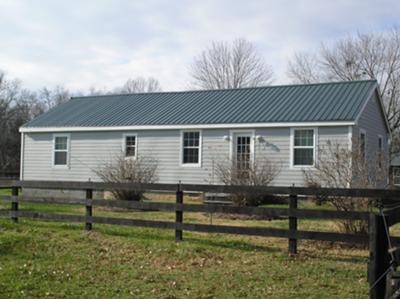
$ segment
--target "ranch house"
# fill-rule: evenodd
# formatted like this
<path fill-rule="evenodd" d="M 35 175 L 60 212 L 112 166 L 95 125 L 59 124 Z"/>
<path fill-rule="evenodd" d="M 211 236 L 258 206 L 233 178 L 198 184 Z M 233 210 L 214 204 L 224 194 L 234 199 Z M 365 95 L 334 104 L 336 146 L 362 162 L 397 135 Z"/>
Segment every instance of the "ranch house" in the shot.
<path fill-rule="evenodd" d="M 21 127 L 21 180 L 100 181 L 94 170 L 117 155 L 122 154 L 131 159 L 149 155 L 158 160 L 157 174 L 159 183 L 168 183 L 215 184 L 220 183 L 214 172 L 215 161 L 240 158 L 249 162 L 261 156 L 280 164 L 280 173 L 273 179 L 272 185 L 304 185 L 303 169 L 313 170 L 318 153 L 318 148 L 332 141 L 338 142 L 345 148 L 352 149 L 354 137 L 359 137 L 362 152 L 367 156 L 378 152 L 387 157 L 390 132 L 378 90 L 377 82 L 373 80 L 361 81 L 277 86 L 216 90 L 146 93 L 76 97 L 38 117 Z"/>

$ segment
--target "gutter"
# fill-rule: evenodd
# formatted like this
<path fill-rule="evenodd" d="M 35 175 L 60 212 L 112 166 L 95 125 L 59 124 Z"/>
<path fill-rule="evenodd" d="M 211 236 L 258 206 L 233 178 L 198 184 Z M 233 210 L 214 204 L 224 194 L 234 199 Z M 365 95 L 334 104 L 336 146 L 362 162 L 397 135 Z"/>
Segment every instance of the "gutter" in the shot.
<path fill-rule="evenodd" d="M 89 127 L 75 126 L 55 127 L 20 127 L 19 132 L 24 133 L 37 133 L 44 132 L 42 133 L 55 132 L 84 132 L 107 131 L 126 131 L 149 130 L 176 130 L 199 129 L 226 129 L 249 128 L 268 128 L 291 127 L 315 127 L 338 126 L 351 126 L 357 123 L 354 121 L 327 121 L 325 122 L 287 122 L 265 123 L 244 123 L 222 124 L 195 124 L 173 125 L 152 125 L 130 126 L 119 126 Z"/>

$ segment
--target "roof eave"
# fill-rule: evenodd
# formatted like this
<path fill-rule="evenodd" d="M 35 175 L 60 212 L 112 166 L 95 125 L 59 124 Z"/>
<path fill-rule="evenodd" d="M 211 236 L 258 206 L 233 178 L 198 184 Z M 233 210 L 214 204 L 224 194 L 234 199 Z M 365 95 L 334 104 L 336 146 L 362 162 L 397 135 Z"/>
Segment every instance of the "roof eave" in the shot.
<path fill-rule="evenodd" d="M 20 127 L 19 132 L 23 133 L 68 132 L 79 132 L 112 131 L 128 131 L 151 130 L 170 130 L 193 129 L 224 129 L 247 128 L 262 128 L 285 127 L 313 127 L 336 126 L 344 126 L 355 125 L 355 121 L 325 121 L 321 122 L 315 121 L 309 122 L 281 122 L 259 123 L 243 123 L 209 124 L 189 124 L 167 125 L 152 125 L 130 126 L 115 126 L 93 127 L 66 126 L 60 127 Z"/>

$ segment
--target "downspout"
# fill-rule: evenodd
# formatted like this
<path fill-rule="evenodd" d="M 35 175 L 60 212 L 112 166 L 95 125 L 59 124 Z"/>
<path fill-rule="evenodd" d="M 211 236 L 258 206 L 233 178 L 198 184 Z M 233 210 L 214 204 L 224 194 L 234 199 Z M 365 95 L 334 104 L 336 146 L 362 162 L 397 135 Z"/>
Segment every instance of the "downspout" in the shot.
<path fill-rule="evenodd" d="M 25 149 L 24 142 L 24 134 L 25 133 L 21 132 L 21 145 L 20 162 L 20 180 L 23 180 L 24 164 L 24 147 Z"/>
<path fill-rule="evenodd" d="M 353 141 L 352 143 L 353 135 L 353 126 L 348 126 L 348 149 L 351 154 L 353 150 Z M 352 172 L 352 159 L 350 159 L 350 168 Z M 349 182 L 347 188 L 351 188 L 351 186 Z"/>

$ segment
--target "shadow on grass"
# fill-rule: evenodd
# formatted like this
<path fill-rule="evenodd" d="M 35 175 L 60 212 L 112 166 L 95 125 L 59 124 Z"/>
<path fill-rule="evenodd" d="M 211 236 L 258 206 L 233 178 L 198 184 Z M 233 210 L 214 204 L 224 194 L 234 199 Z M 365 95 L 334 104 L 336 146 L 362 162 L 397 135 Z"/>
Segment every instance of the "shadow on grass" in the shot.
<path fill-rule="evenodd" d="M 357 264 L 366 264 L 368 261 L 368 257 L 366 256 L 345 254 L 345 251 L 351 250 L 351 248 L 346 249 L 344 248 L 342 249 L 337 249 L 340 251 L 340 255 L 334 255 L 329 253 L 325 250 L 318 249 L 317 248 L 318 252 L 312 252 L 311 249 L 303 249 L 305 250 L 300 249 L 299 251 L 303 257 L 307 258 L 316 259 L 323 257 L 324 260 L 335 262 L 343 262 L 347 263 L 349 262 Z M 327 248 L 328 250 L 333 248 L 331 247 L 332 248 Z M 361 250 L 359 249 L 354 249 L 357 250 Z"/>
<path fill-rule="evenodd" d="M 253 251 L 276 252 L 282 251 L 278 248 L 274 248 L 266 246 L 257 245 L 245 240 L 216 240 L 215 237 L 220 235 L 216 234 L 208 234 L 209 238 L 195 238 L 192 233 L 184 233 L 182 242 L 186 242 L 193 244 L 209 247 L 216 247 L 230 249 L 236 249 L 246 251 Z M 152 241 L 156 242 L 160 240 L 170 242 L 175 242 L 174 237 L 174 230 L 166 229 L 139 228 L 134 230 L 126 229 L 123 231 L 115 231 L 115 230 L 105 226 L 101 227 L 97 226 L 94 230 L 95 231 L 112 236 L 117 236 L 127 238 L 132 238 L 139 239 L 143 241 Z"/>
<path fill-rule="evenodd" d="M 153 242 L 164 241 L 174 243 L 174 230 L 167 229 L 135 228 L 99 224 L 93 226 L 93 231 L 109 236 L 126 238 Z M 249 241 L 245 240 L 222 240 L 215 236 L 221 236 L 218 234 L 208 234 L 209 238 L 197 238 L 193 236 L 193 233 L 185 233 L 183 242 L 187 242 L 191 244 L 199 245 L 207 247 L 216 247 L 228 249 L 232 249 L 246 251 L 281 252 L 281 249 L 272 247 L 253 244 Z M 66 231 L 80 231 L 84 232 L 84 224 L 78 223 L 66 223 L 49 221 L 27 220 L 23 219 L 20 223 L 30 226 L 31 228 L 33 223 L 35 229 L 48 229 L 56 231 L 62 229 Z M 11 224 L 11 227 L 17 227 L 18 224 Z"/>
<path fill-rule="evenodd" d="M 221 234 L 208 234 L 203 238 L 199 233 L 185 232 L 183 238 L 182 242 L 205 247 L 211 247 L 247 251 L 254 251 L 272 253 L 280 253 L 285 254 L 285 249 L 278 247 L 274 247 L 263 245 L 254 244 L 251 240 L 241 240 L 223 239 L 230 236 L 221 237 Z M 112 237 L 119 237 L 138 240 L 145 242 L 157 242 L 162 241 L 174 243 L 174 230 L 119 226 L 99 224 L 93 226 L 93 231 L 105 235 Z M 307 247 L 299 250 L 298 260 L 306 258 L 318 259 L 322 257 L 327 260 L 339 262 L 366 263 L 367 256 L 360 256 L 345 254 L 345 250 L 352 250 L 338 248 L 340 255 L 336 255 L 325 252 L 333 247 L 315 248 L 315 253 L 311 248 L 307 241 Z M 13 224 L 9 223 L 6 227 L 7 229 L 18 228 L 18 225 L 26 225 L 34 229 L 49 229 L 58 232 L 62 229 L 63 233 L 68 232 L 80 232 L 84 233 L 84 224 L 80 223 L 69 223 L 49 221 L 27 220 L 23 219 L 19 224 Z"/>

